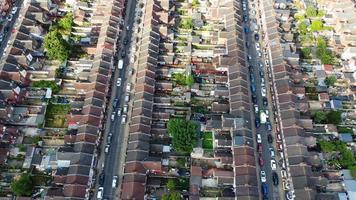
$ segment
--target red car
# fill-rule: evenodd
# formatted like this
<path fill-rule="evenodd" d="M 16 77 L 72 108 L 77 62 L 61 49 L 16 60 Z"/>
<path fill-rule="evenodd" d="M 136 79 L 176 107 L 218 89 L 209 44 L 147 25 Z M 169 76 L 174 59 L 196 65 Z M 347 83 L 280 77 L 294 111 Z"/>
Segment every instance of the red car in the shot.
<path fill-rule="evenodd" d="M 260 157 L 259 160 L 259 164 L 261 168 L 264 164 L 264 162 L 263 158 Z"/>
<path fill-rule="evenodd" d="M 262 151 L 262 144 L 258 144 L 258 151 L 261 155 Z"/>

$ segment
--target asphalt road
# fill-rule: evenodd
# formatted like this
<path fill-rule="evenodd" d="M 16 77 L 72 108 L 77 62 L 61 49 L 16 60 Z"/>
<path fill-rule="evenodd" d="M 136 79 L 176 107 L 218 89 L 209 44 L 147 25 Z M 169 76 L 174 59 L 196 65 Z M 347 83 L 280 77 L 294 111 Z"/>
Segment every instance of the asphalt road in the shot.
<path fill-rule="evenodd" d="M 248 44 L 247 50 L 247 54 L 252 57 L 249 61 L 249 65 L 252 66 L 253 70 L 254 85 L 256 86 L 256 92 L 254 93 L 257 97 L 257 104 L 260 112 L 262 110 L 269 110 L 269 118 L 273 127 L 272 102 L 270 96 L 269 98 L 270 93 L 268 88 L 268 78 L 267 73 L 265 69 L 265 62 L 263 56 L 263 46 L 261 42 L 262 40 L 262 35 L 259 30 L 251 31 L 246 34 L 245 39 Z M 273 183 L 272 178 L 271 157 L 270 148 L 273 148 L 276 156 L 279 154 L 275 148 L 274 141 L 272 144 L 268 143 L 267 135 L 272 133 L 267 130 L 266 124 L 261 124 L 260 128 L 256 128 L 256 135 L 258 132 L 261 136 L 262 142 L 262 154 L 258 154 L 260 158 L 261 156 L 265 164 L 259 168 L 266 172 L 266 183 L 268 187 L 268 199 L 273 199 L 275 200 L 280 199 L 280 190 L 279 186 L 274 186 Z M 257 6 L 255 2 L 250 2 L 246 12 L 244 12 L 248 15 L 249 21 L 244 25 L 252 29 L 257 26 L 254 19 L 256 19 L 258 25 L 258 10 Z M 268 101 L 268 105 L 267 107 L 263 105 L 263 97 L 261 93 L 262 88 L 261 84 L 263 77 L 265 81 L 265 87 L 267 92 L 266 96 Z M 257 52 L 256 43 L 260 43 L 260 50 L 259 50 L 262 54 L 261 58 Z M 279 176 L 279 172 L 278 159 L 276 159 L 277 169 L 276 171 Z M 254 36 L 257 32 L 259 36 L 259 41 L 256 41 Z M 255 117 L 259 117 L 259 113 L 255 113 Z M 263 72 L 263 76 L 259 75 L 261 70 Z M 254 8 L 250 6 L 253 4 L 251 3 L 255 4 Z M 263 67 L 260 67 L 259 63 L 262 63 Z M 279 179 L 280 184 L 282 179 Z M 255 12 L 251 11 L 255 9 Z"/>
<path fill-rule="evenodd" d="M 18 8 L 17 12 L 13 15 L 12 21 L 9 22 L 5 19 L 4 24 L 6 24 L 6 27 L 5 25 L 3 31 L 4 35 L 2 43 L 1 41 L 0 44 L 0 59 L 2 58 L 4 51 L 4 50 L 7 45 L 9 39 L 12 33 L 12 30 L 14 26 L 16 21 L 20 14 L 21 13 L 24 11 L 20 9 L 24 8 L 23 7 L 23 0 L 17 0 L 14 6 L 18 7 Z M 11 13 L 11 9 L 10 8 L 10 12 L 5 18 L 6 18 L 7 18 L 9 14 Z"/>
<path fill-rule="evenodd" d="M 99 174 L 104 173 L 104 184 L 99 186 L 104 187 L 104 192 L 103 199 L 118 199 L 116 191 L 117 188 L 112 187 L 113 176 L 118 175 L 119 172 L 124 161 L 120 155 L 125 153 L 125 149 L 122 147 L 125 135 L 125 131 L 124 133 L 126 123 L 122 124 L 122 117 L 124 113 L 122 112 L 121 116 L 117 115 L 118 110 L 123 108 L 125 104 L 126 85 L 129 80 L 128 71 L 129 59 L 127 56 L 127 50 L 131 43 L 130 42 L 126 45 L 123 44 L 125 39 L 131 42 L 132 33 L 131 29 L 133 26 L 135 14 L 136 0 L 129 0 L 126 6 L 126 13 L 122 28 L 123 29 L 120 36 L 120 41 L 117 46 L 117 56 L 114 63 L 116 68 L 114 77 L 112 78 L 111 89 L 112 90 L 111 95 L 110 103 L 108 107 L 108 113 L 105 133 L 103 137 L 103 141 L 101 145 L 101 154 L 98 163 L 98 172 L 99 172 L 97 180 L 99 180 Z M 107 137 L 109 133 L 112 133 L 112 137 L 108 153 L 103 152 L 107 143 Z M 124 61 L 123 69 L 118 70 L 117 65 L 119 59 L 123 59 Z M 120 76 L 121 80 L 121 86 L 117 87 L 117 80 Z M 116 108 L 113 106 L 113 102 L 117 97 L 118 101 Z M 111 117 L 112 112 L 115 112 L 115 118 L 112 122 Z M 126 49 L 125 55 L 121 56 L 122 49 Z M 125 30 L 127 26 L 132 27 L 128 30 Z M 99 184 L 95 185 L 98 189 Z M 101 168 L 103 164 L 104 162 L 104 168 Z M 97 194 L 95 192 L 95 199 Z"/>

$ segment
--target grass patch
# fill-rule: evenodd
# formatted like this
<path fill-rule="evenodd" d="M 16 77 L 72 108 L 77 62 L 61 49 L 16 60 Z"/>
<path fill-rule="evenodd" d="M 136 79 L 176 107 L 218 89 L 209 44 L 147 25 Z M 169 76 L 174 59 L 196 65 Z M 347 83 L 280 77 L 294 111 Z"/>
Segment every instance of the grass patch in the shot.
<path fill-rule="evenodd" d="M 203 138 L 202 145 L 204 149 L 213 149 L 213 143 L 212 132 L 204 132 L 203 134 Z"/>
<path fill-rule="evenodd" d="M 50 102 L 47 107 L 45 119 L 45 125 L 46 127 L 61 128 L 65 128 L 67 125 L 66 119 L 66 115 L 70 110 L 70 104 L 54 104 L 51 102 Z"/>

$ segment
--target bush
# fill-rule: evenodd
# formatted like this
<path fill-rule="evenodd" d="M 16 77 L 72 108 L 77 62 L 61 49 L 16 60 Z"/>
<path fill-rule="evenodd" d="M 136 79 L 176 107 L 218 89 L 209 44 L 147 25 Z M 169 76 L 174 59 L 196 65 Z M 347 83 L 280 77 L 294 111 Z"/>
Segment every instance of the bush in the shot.
<path fill-rule="evenodd" d="M 47 55 L 49 59 L 64 61 L 67 60 L 71 52 L 71 47 L 69 43 L 65 40 L 63 38 L 59 31 L 56 29 L 51 31 L 45 36 L 44 41 L 44 48 L 46 49 Z"/>
<path fill-rule="evenodd" d="M 302 48 L 300 53 L 300 57 L 303 59 L 311 59 L 312 58 L 311 55 L 311 49 L 308 47 L 304 47 L 306 48 Z"/>
<path fill-rule="evenodd" d="M 334 86 L 334 84 L 335 84 L 337 80 L 335 76 L 329 76 L 327 77 L 326 77 L 324 81 L 327 86 L 330 87 L 330 86 Z"/>
<path fill-rule="evenodd" d="M 188 153 L 192 152 L 193 148 L 196 144 L 197 140 L 197 134 L 198 128 L 197 124 L 193 123 L 193 122 L 181 119 L 170 119 L 168 123 L 168 132 L 172 138 L 172 142 L 173 146 L 176 150 L 180 152 L 184 152 Z"/>
<path fill-rule="evenodd" d="M 324 38 L 320 37 L 318 37 L 317 40 L 317 44 L 316 57 L 321 60 L 322 64 L 333 64 L 334 62 L 334 57 L 331 50 L 327 49 L 327 44 Z"/>
<path fill-rule="evenodd" d="M 325 112 L 321 111 L 317 111 L 314 115 L 313 118 L 315 123 L 320 124 L 324 124 L 326 122 L 327 116 Z"/>
<path fill-rule="evenodd" d="M 27 196 L 25 197 L 31 196 L 31 195 L 33 191 L 33 182 L 31 177 L 30 174 L 26 173 L 23 173 L 20 178 L 16 180 L 14 180 L 11 184 L 11 189 L 14 194 L 15 192 L 15 195 L 20 197 L 23 196 Z"/>
<path fill-rule="evenodd" d="M 323 30 L 323 22 L 319 20 L 313 20 L 310 26 L 310 30 L 313 32 L 318 32 Z"/>
<path fill-rule="evenodd" d="M 182 19 L 180 23 L 179 27 L 185 29 L 193 29 L 193 19 L 191 18 L 185 18 L 187 19 Z"/>
<path fill-rule="evenodd" d="M 334 124 L 336 125 L 340 124 L 342 120 L 341 116 L 342 112 L 340 111 L 329 111 L 331 112 L 327 113 L 327 119 L 328 123 Z"/>

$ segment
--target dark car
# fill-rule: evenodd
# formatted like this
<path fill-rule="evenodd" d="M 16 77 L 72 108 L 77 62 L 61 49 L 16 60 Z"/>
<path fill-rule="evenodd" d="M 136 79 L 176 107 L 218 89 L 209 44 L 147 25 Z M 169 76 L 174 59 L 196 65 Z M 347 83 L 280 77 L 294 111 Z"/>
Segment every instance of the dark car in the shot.
<path fill-rule="evenodd" d="M 256 92 L 256 88 L 255 84 L 251 84 L 251 89 L 252 93 L 255 93 Z"/>
<path fill-rule="evenodd" d="M 273 141 L 273 136 L 270 134 L 268 134 L 267 139 L 269 143 L 272 143 Z"/>
<path fill-rule="evenodd" d="M 272 127 L 270 122 L 266 122 L 266 129 L 269 131 L 273 130 L 272 129 Z"/>
<path fill-rule="evenodd" d="M 264 164 L 264 162 L 263 158 L 260 157 L 259 160 L 259 164 L 261 168 Z"/>
<path fill-rule="evenodd" d="M 248 49 L 249 47 L 249 43 L 247 41 L 245 44 Z"/>
<path fill-rule="evenodd" d="M 264 196 L 268 196 L 268 187 L 266 183 L 262 183 L 262 187 L 261 185 L 262 189 L 262 193 Z"/>
<path fill-rule="evenodd" d="M 264 73 L 261 69 L 259 72 L 259 74 L 261 78 L 264 77 Z"/>
<path fill-rule="evenodd" d="M 255 40 L 258 41 L 259 39 L 259 35 L 256 33 L 254 36 Z"/>
<path fill-rule="evenodd" d="M 103 173 L 102 172 L 99 176 L 99 185 L 103 185 L 104 183 L 105 178 L 105 174 Z"/>
<path fill-rule="evenodd" d="M 123 59 L 126 55 L 126 50 L 124 49 L 123 48 L 121 52 L 121 56 Z"/>
<path fill-rule="evenodd" d="M 272 175 L 273 184 L 276 186 L 279 184 L 279 180 L 278 175 L 276 172 L 273 172 Z"/>
<path fill-rule="evenodd" d="M 244 22 L 247 22 L 248 18 L 249 17 L 245 14 L 244 13 L 243 18 Z"/>
<path fill-rule="evenodd" d="M 263 105 L 266 106 L 268 105 L 268 102 L 266 97 L 263 97 Z"/>
<path fill-rule="evenodd" d="M 254 93 L 252 96 L 252 102 L 255 104 L 257 104 L 257 97 Z"/>
<path fill-rule="evenodd" d="M 262 150 L 263 152 L 262 148 L 262 144 L 258 144 L 258 149 L 257 147 L 258 152 L 262 154 Z"/>
<path fill-rule="evenodd" d="M 249 68 L 249 73 L 252 74 L 253 74 L 253 66 L 250 65 Z"/>
<path fill-rule="evenodd" d="M 245 33 L 249 33 L 250 30 L 249 27 L 244 27 L 244 31 Z"/>
<path fill-rule="evenodd" d="M 259 128 L 260 126 L 260 119 L 258 118 L 255 119 L 255 124 L 256 128 Z"/>
<path fill-rule="evenodd" d="M 128 43 L 128 39 L 126 37 L 123 42 L 124 45 L 127 45 Z"/>

